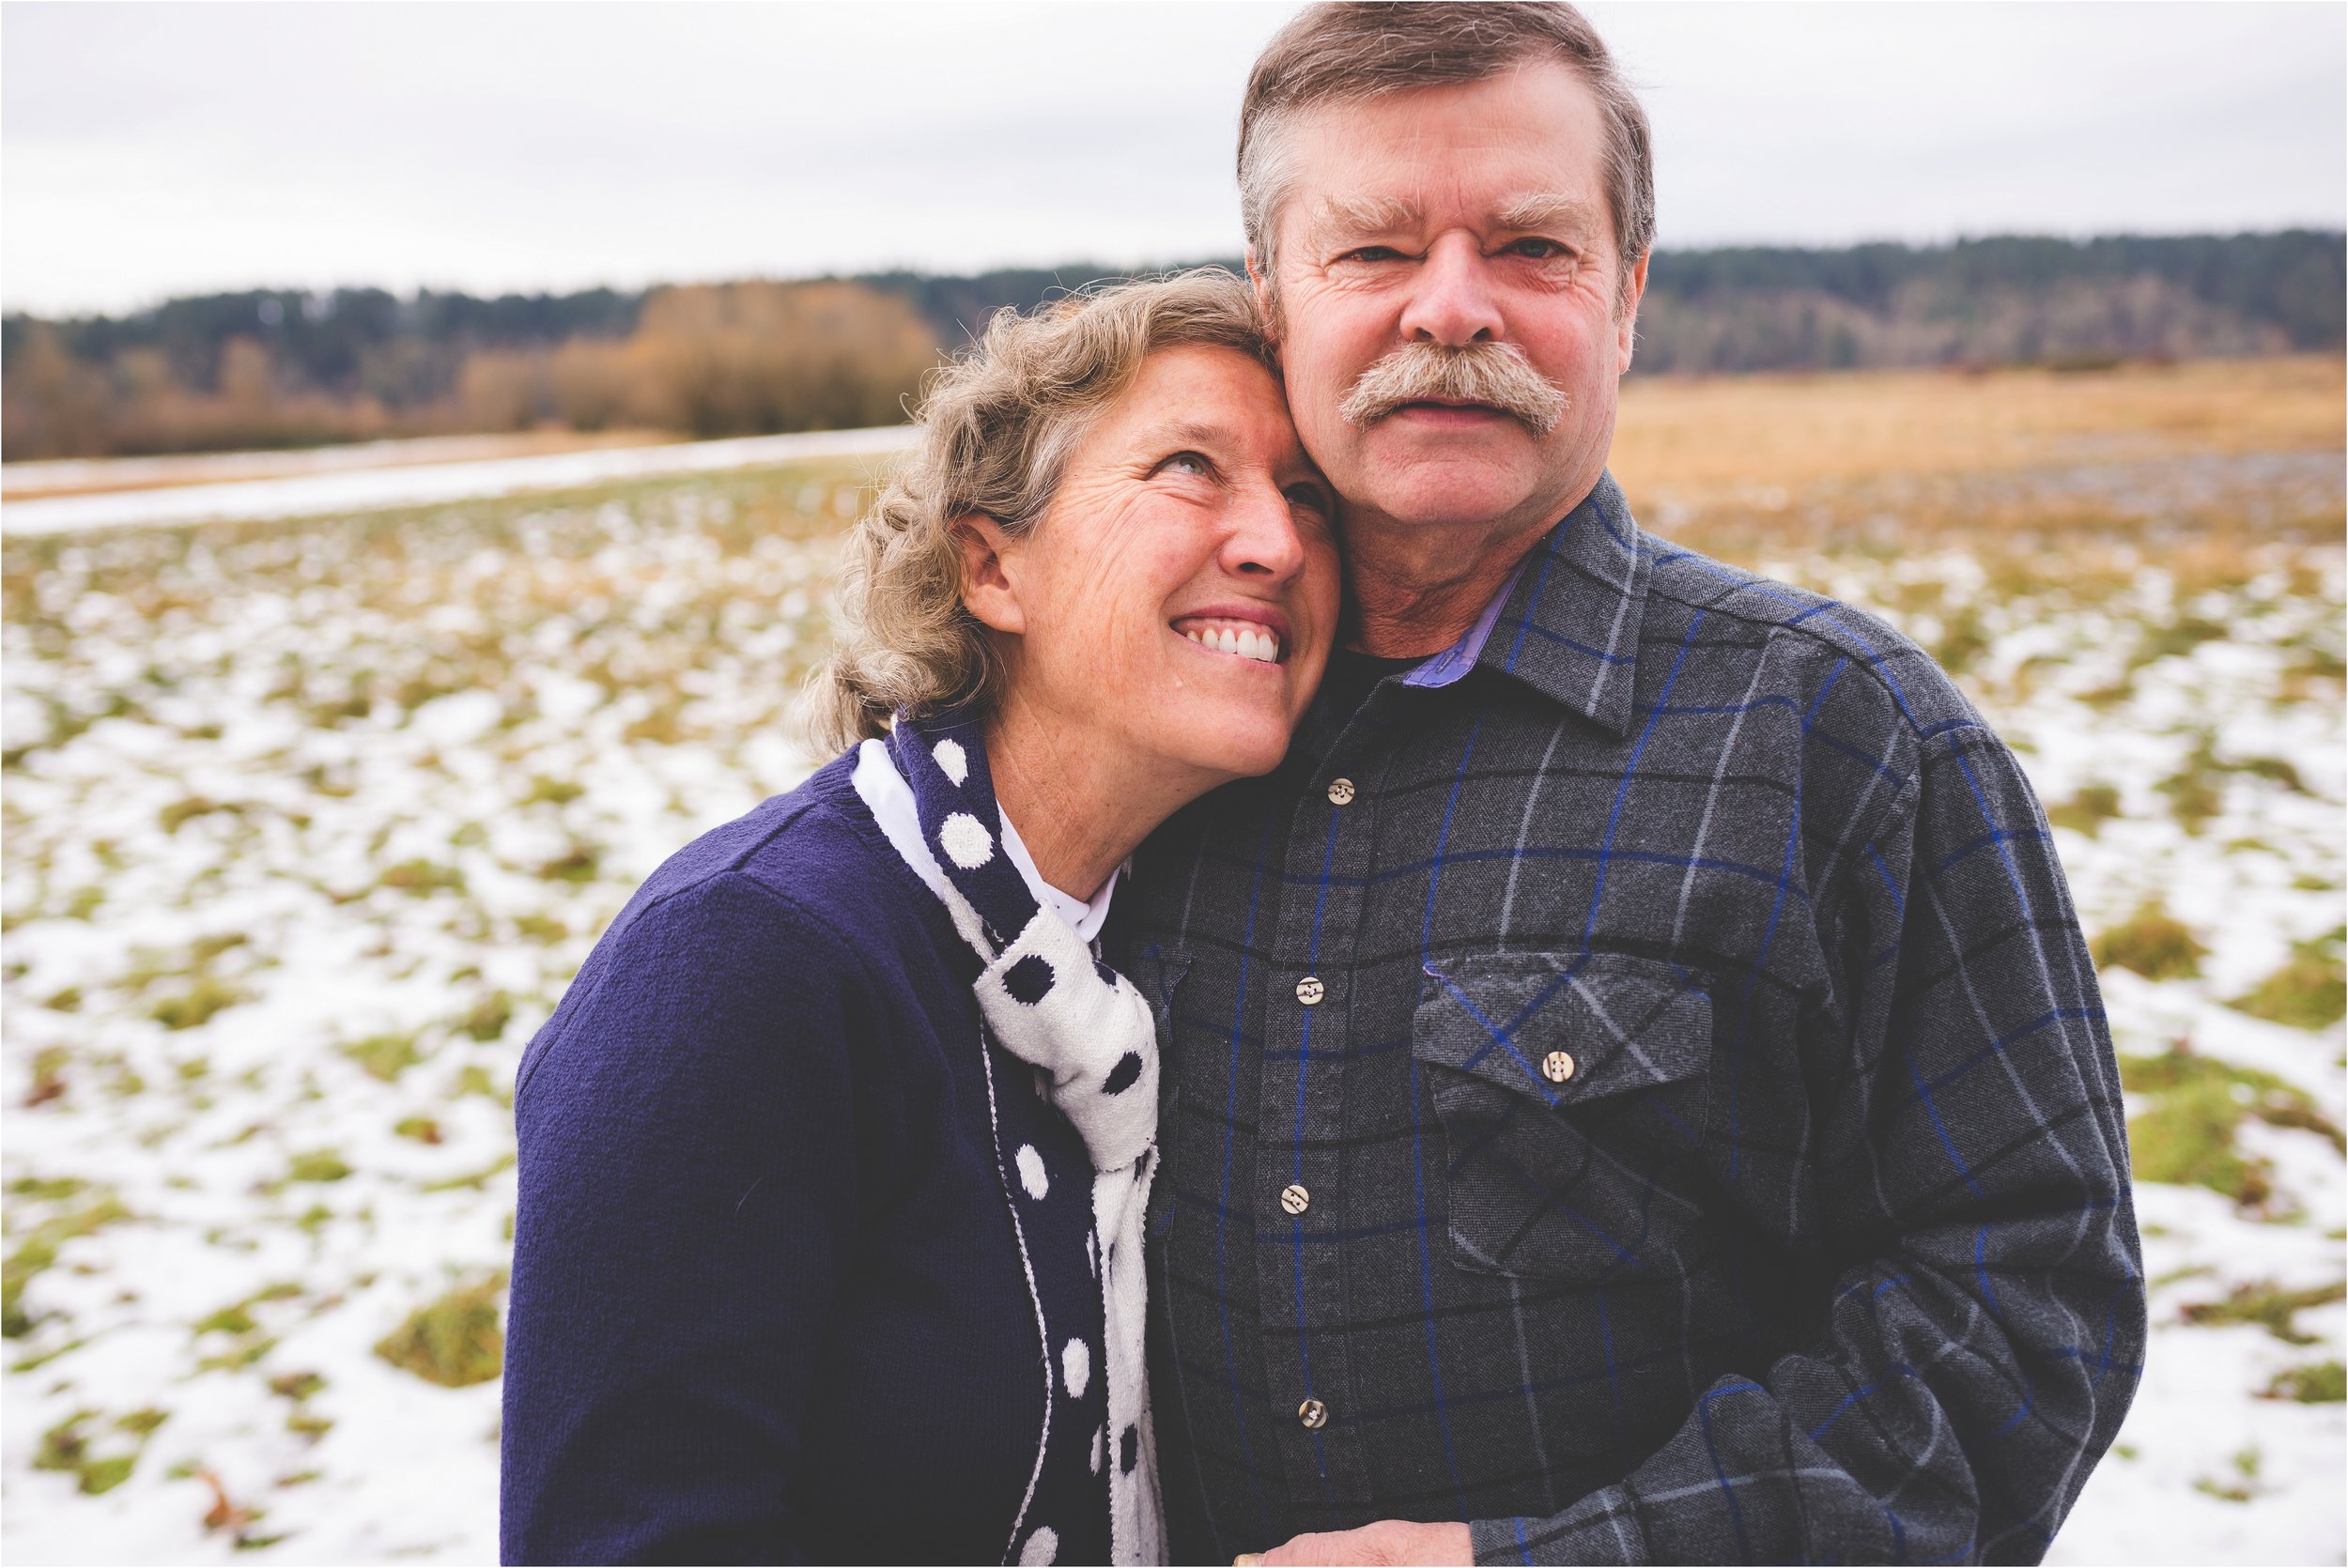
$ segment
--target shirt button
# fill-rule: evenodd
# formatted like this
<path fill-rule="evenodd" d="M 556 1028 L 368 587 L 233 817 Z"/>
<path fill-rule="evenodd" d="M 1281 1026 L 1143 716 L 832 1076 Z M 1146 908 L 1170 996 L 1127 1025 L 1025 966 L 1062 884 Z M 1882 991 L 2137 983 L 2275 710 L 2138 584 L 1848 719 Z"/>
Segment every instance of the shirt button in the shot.
<path fill-rule="evenodd" d="M 1311 1199 L 1307 1189 L 1300 1184 L 1292 1184 L 1286 1187 L 1280 1194 L 1280 1203 L 1284 1211 L 1290 1216 L 1302 1215 L 1309 1207 Z"/>
<path fill-rule="evenodd" d="M 1298 1418 L 1302 1425 L 1308 1429 L 1317 1430 L 1327 1424 L 1328 1413 L 1326 1406 L 1319 1400 L 1307 1398 L 1298 1407 Z"/>
<path fill-rule="evenodd" d="M 1340 777 L 1334 780 L 1328 785 L 1326 794 L 1331 804 L 1340 807 L 1350 804 L 1355 798 L 1355 788 L 1351 779 Z"/>
<path fill-rule="evenodd" d="M 1308 1007 L 1318 1005 L 1325 996 L 1325 989 L 1322 982 L 1318 976 L 1307 976 L 1299 981 L 1295 992 L 1298 1002 Z"/>
<path fill-rule="evenodd" d="M 1548 1053 L 1542 1062 L 1542 1072 L 1551 1083 L 1563 1084 L 1571 1078 L 1577 1067 L 1571 1055 L 1561 1050 Z"/>

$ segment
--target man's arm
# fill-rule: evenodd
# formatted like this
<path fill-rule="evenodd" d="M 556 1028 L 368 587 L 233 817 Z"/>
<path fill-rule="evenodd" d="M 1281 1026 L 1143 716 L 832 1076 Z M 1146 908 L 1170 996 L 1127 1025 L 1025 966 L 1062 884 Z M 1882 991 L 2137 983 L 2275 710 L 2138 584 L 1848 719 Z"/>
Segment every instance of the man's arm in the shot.
<path fill-rule="evenodd" d="M 1926 740 L 1918 771 L 1860 850 L 1819 927 L 1843 994 L 1813 1019 L 1808 1051 L 1819 1131 L 1815 1176 L 1833 1286 L 1815 1342 L 1778 1360 L 1762 1377 L 1723 1376 L 1703 1395 L 1679 1431 L 1630 1474 L 1550 1518 L 1476 1520 L 1470 1529 L 1477 1562 L 2037 1561 L 2121 1422 L 2139 1373 L 2146 1317 L 2116 1068 L 2089 959 L 2041 811 L 2012 755 L 1986 729 L 1970 724 Z"/>

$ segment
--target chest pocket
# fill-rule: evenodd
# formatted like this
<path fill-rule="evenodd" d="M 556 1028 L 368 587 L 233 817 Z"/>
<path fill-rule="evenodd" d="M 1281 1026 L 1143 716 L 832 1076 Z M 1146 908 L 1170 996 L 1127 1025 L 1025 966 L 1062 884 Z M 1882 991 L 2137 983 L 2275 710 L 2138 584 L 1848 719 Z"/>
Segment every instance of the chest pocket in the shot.
<path fill-rule="evenodd" d="M 1413 1049 L 1443 1128 L 1449 1232 L 1456 1263 L 1470 1270 L 1515 1276 L 1599 1280 L 1666 1267 L 1675 1243 L 1696 1221 L 1711 1035 L 1708 977 L 1623 954 L 1476 954 L 1427 965 L 1413 1020 Z"/>

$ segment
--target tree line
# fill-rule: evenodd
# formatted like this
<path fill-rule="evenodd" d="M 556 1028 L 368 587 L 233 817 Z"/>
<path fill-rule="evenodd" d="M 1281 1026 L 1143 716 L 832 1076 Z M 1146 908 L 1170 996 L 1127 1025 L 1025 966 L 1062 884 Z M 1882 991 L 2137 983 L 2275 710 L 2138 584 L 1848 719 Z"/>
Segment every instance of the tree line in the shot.
<path fill-rule="evenodd" d="M 9 459 L 311 444 L 386 436 L 543 427 L 646 428 L 704 436 L 893 423 L 940 351 L 959 347 L 1001 306 L 1027 309 L 1109 273 L 1066 266 L 949 276 L 901 271 L 791 283 L 765 281 L 484 299 L 450 292 L 253 290 L 180 299 L 122 316 L 0 318 L 0 450 Z M 1929 247 L 1734 248 L 1658 253 L 1638 332 L 1640 372 L 1711 373 L 2002 364 L 2091 365 L 2131 360 L 2341 350 L 2348 240 L 2339 230 L 2075 241 L 2014 236 Z"/>

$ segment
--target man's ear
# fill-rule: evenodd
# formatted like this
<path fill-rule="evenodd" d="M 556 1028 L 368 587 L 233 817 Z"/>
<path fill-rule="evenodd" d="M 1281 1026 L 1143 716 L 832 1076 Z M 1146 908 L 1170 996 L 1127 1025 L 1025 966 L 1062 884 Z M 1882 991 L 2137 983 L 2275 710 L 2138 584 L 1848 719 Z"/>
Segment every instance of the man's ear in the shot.
<path fill-rule="evenodd" d="M 1617 376 L 1627 374 L 1632 362 L 1635 346 L 1635 329 L 1638 311 L 1648 275 L 1651 252 L 1641 256 L 1623 282 L 1620 303 L 1617 313 L 1618 352 Z"/>
<path fill-rule="evenodd" d="M 974 513 L 955 517 L 950 525 L 963 555 L 963 601 L 979 622 L 994 630 L 1013 635 L 1025 634 L 1025 614 L 1016 592 L 1013 570 L 1007 557 L 1013 552 L 1013 543 L 993 517 Z"/>

